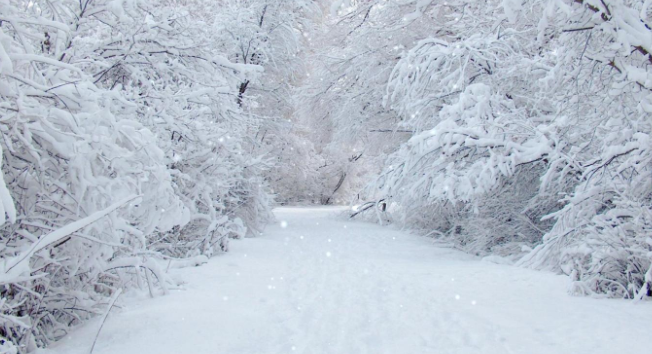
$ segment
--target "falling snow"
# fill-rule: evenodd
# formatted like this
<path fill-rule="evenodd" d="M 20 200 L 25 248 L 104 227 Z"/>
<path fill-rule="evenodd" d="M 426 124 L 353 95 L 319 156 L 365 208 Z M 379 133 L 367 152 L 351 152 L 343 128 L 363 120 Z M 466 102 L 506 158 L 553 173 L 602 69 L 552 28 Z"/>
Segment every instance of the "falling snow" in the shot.
<path fill-rule="evenodd" d="M 652 186 L 649 173 L 652 168 L 652 0 L 452 0 L 227 0 L 84 0 L 1 0 L 0 11 L 0 354 L 215 353 L 449 353 L 591 354 L 650 351 L 649 321 L 652 316 Z"/>

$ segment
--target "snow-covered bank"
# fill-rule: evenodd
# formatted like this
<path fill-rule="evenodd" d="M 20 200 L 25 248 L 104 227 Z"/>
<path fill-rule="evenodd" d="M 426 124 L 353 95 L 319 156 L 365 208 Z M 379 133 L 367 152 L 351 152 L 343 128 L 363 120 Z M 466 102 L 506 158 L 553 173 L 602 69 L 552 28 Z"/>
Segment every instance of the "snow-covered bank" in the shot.
<path fill-rule="evenodd" d="M 107 320 L 96 345 L 94 354 L 191 353 L 247 353 L 389 353 L 393 354 L 444 353 L 590 353 L 647 352 L 652 345 L 648 330 L 652 309 L 651 303 L 571 297 L 566 293 L 567 279 L 552 274 L 485 262 L 457 251 L 435 247 L 426 239 L 368 223 L 350 222 L 335 218 L 336 208 L 282 208 L 275 211 L 279 223 L 268 228 L 262 237 L 232 242 L 232 252 L 214 259 L 202 267 L 171 270 L 187 281 L 185 289 L 151 300 L 135 300 L 123 295 Z M 88 354 L 100 322 L 96 319 L 40 354 Z"/>

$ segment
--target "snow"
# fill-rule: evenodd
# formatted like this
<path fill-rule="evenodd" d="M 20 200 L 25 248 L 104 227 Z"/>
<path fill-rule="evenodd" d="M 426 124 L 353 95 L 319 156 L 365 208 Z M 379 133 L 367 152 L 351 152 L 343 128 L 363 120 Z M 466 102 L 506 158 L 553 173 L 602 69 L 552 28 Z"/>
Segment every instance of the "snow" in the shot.
<path fill-rule="evenodd" d="M 115 203 L 102 211 L 96 212 L 87 217 L 71 223 L 48 234 L 40 238 L 26 251 L 12 259 L 9 260 L 8 265 L 0 274 L 0 283 L 8 283 L 10 279 L 31 271 L 28 264 L 31 257 L 38 251 L 49 245 L 53 244 L 83 228 L 93 223 L 130 202 L 142 196 L 131 196 Z M 96 241 L 102 243 L 102 241 L 89 236 L 84 236 L 87 240 Z"/>
<path fill-rule="evenodd" d="M 432 244 L 429 239 L 369 223 L 353 222 L 338 216 L 345 208 L 321 207 L 286 207 L 275 210 L 277 219 L 287 221 L 287 227 L 273 224 L 258 238 L 232 241 L 230 253 L 212 259 L 205 266 L 170 270 L 172 276 L 187 281 L 181 289 L 171 291 L 169 295 L 146 300 L 129 291 L 121 296 L 104 324 L 93 353 L 141 354 L 146 353 L 351 353 L 529 353 L 587 353 L 647 352 L 652 344 L 648 328 L 652 310 L 649 302 L 570 297 L 566 290 L 568 281 L 565 277 L 491 262 Z M 39 354 L 87 354 L 100 326 L 100 319 L 95 319 Z"/>
<path fill-rule="evenodd" d="M 0 225 L 3 225 L 7 219 L 12 223 L 16 221 L 16 211 L 13 200 L 9 191 L 6 186 L 4 174 L 0 169 Z M 1 147 L 0 150 L 0 161 L 2 160 L 3 152 Z"/>

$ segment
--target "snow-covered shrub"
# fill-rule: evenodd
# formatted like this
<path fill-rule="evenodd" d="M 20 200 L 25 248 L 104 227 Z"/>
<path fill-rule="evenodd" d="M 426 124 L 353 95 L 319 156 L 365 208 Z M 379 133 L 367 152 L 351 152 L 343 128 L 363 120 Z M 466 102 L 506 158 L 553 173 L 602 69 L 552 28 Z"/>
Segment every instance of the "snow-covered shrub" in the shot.
<path fill-rule="evenodd" d="M 263 70 L 260 66 L 234 63 L 215 50 L 222 39 L 218 34 L 229 37 L 227 33 L 214 31 L 215 23 L 224 20 L 219 10 L 205 12 L 197 7 L 164 2 L 132 18 L 133 23 L 147 22 L 148 29 L 128 25 L 129 21 L 122 19 L 120 24 L 126 26 L 122 40 L 129 51 L 122 47 L 106 52 L 114 71 L 107 71 L 103 81 L 106 86 L 114 86 L 116 81 L 122 84 L 129 97 L 138 104 L 140 120 L 158 136 L 158 143 L 165 152 L 174 187 L 190 214 L 190 222 L 180 229 L 158 235 L 151 240 L 152 248 L 174 256 L 190 256 L 198 253 L 210 255 L 217 250 L 226 250 L 228 237 L 242 237 L 248 232 L 255 234 L 268 217 L 268 200 L 263 174 L 270 166 L 269 161 L 252 154 L 251 129 L 258 121 L 240 110 L 238 94 L 241 82 L 255 79 Z"/>
<path fill-rule="evenodd" d="M 9 193 L 4 192 L 3 203 L 12 223 L 4 225 L 1 232 L 2 278 L 2 323 L 0 335 L 19 345 L 21 351 L 34 349 L 66 334 L 67 328 L 102 310 L 102 302 L 118 288 L 144 282 L 151 286 L 154 282 L 165 288 L 167 280 L 154 260 L 147 256 L 147 236 L 156 231 L 164 231 L 187 222 L 187 212 L 174 190 L 163 151 L 158 147 L 153 133 L 136 120 L 137 105 L 125 98 L 118 88 L 104 89 L 96 85 L 92 73 L 86 70 L 92 60 L 78 54 L 75 40 L 83 28 L 84 3 L 73 18 L 75 1 L 52 4 L 35 2 L 25 11 L 19 2 L 2 3 L 2 93 L 3 103 L 0 127 L 3 154 L 2 169 Z M 7 206 L 13 198 L 16 214 Z"/>
<path fill-rule="evenodd" d="M 440 122 L 431 130 L 415 136 L 392 157 L 391 166 L 379 181 L 383 195 L 389 195 L 394 202 L 404 206 L 401 211 L 409 214 L 409 221 L 417 227 L 427 229 L 434 226 L 435 233 L 449 238 L 460 247 L 471 252 L 481 254 L 492 252 L 502 254 L 520 252 L 518 244 L 532 246 L 540 241 L 546 227 L 538 218 L 553 210 L 556 199 L 544 198 L 547 208 L 540 205 L 538 180 L 544 171 L 543 161 L 549 145 L 543 133 L 537 133 L 535 126 L 527 130 L 527 122 L 518 122 L 515 116 L 502 111 L 515 111 L 513 103 L 501 94 L 493 93 L 489 85 L 477 83 L 470 85 L 458 95 L 459 99 L 443 107 L 438 114 Z M 423 214 L 430 212 L 435 205 L 444 212 L 435 214 Z M 416 198 L 421 203 L 413 203 Z"/>
<path fill-rule="evenodd" d="M 215 49 L 215 35 L 206 24 L 218 20 L 202 7 L 220 5 L 206 0 L 181 4 L 175 1 L 65 0 L 57 1 L 0 1 L 0 148 L 2 152 L 0 255 L 0 344 L 3 351 L 26 352 L 65 336 L 69 328 L 104 310 L 106 301 L 119 288 L 137 287 L 153 295 L 171 284 L 159 261 L 177 257 L 213 254 L 217 250 L 227 250 L 227 238 L 255 234 L 269 215 L 269 198 L 264 173 L 271 168 L 270 160 L 254 152 L 250 133 L 257 120 L 242 111 L 238 103 L 239 83 L 263 73 L 259 66 L 233 63 Z"/>
<path fill-rule="evenodd" d="M 547 190 L 554 188 L 552 181 L 573 178 L 576 184 L 574 189 L 563 197 L 564 208 L 550 216 L 556 223 L 539 247 L 520 263 L 537 267 L 559 269 L 572 276 L 575 283 L 571 291 L 582 293 L 603 293 L 611 296 L 637 298 L 651 295 L 650 278 L 652 262 L 652 246 L 649 240 L 652 205 L 652 182 L 649 176 L 652 166 L 651 142 L 652 124 L 650 53 L 652 49 L 651 13 L 643 2 L 611 0 L 607 1 L 577 1 L 568 6 L 549 1 L 544 17 L 539 25 L 541 38 L 547 33 L 552 39 L 550 43 L 557 52 L 555 65 L 547 81 L 558 88 L 559 116 L 564 128 L 559 135 L 556 151 L 551 160 L 551 167 L 542 181 Z"/>
<path fill-rule="evenodd" d="M 519 257 L 532 246 L 537 247 L 522 258 L 519 264 L 568 273 L 574 278 L 573 292 L 600 293 L 618 297 L 639 298 L 650 293 L 652 250 L 649 240 L 649 216 L 651 209 L 650 151 L 651 117 L 650 70 L 652 43 L 651 14 L 646 2 L 622 0 L 586 0 L 566 2 L 541 0 L 477 3 L 453 0 L 443 3 L 428 1 L 406 1 L 401 8 L 374 2 L 354 5 L 342 13 L 343 18 L 377 5 L 401 18 L 406 29 L 415 21 L 429 21 L 428 33 L 407 30 L 401 35 L 412 36 L 413 43 L 400 53 L 387 82 L 385 106 L 400 117 L 389 130 L 411 132 L 412 138 L 386 160 L 384 171 L 368 193 L 378 199 L 389 199 L 394 218 L 432 235 L 449 238 L 455 245 L 475 253 L 495 252 Z M 358 26 L 351 33 L 384 26 L 389 28 L 397 22 L 368 23 L 382 19 L 371 11 L 369 17 L 352 17 Z M 358 46 L 358 54 L 369 47 Z"/>

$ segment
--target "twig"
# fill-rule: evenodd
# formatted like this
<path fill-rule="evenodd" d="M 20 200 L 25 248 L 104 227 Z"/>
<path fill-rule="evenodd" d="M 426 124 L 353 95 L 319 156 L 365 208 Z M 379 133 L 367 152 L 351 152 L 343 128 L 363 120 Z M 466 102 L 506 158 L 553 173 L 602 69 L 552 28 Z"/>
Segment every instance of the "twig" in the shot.
<path fill-rule="evenodd" d="M 101 323 L 94 340 L 91 348 L 89 354 L 92 354 L 104 324 L 111 310 L 118 298 L 122 292 L 122 290 L 120 287 L 114 294 L 110 300 L 108 308 L 103 317 Z"/>

